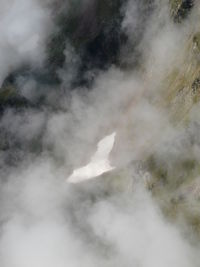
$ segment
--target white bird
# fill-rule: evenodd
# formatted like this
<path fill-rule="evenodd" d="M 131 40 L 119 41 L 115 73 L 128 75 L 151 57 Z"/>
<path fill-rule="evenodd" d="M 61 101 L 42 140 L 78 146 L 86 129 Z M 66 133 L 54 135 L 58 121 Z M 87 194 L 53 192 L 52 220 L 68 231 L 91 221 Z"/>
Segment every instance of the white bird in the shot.
<path fill-rule="evenodd" d="M 74 170 L 72 174 L 68 177 L 67 182 L 72 183 L 79 183 L 83 181 L 91 179 L 99 176 L 116 168 L 110 164 L 109 157 L 110 153 L 112 150 L 114 145 L 116 133 L 115 132 L 105 137 L 97 144 L 97 150 L 93 156 L 92 157 L 89 163 L 85 166 Z"/>

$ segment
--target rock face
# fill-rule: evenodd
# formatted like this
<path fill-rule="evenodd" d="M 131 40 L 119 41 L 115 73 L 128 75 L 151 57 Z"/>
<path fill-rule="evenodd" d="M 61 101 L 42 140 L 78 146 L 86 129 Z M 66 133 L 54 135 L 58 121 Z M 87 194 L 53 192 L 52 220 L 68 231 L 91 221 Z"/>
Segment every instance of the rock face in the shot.
<path fill-rule="evenodd" d="M 47 57 L 46 62 L 42 68 L 38 70 L 32 70 L 32 68 L 28 66 L 22 66 L 17 70 L 9 74 L 3 84 L 4 91 L 7 90 L 7 85 L 17 89 L 17 80 L 19 77 L 25 80 L 32 79 L 36 80 L 38 86 L 42 85 L 51 88 L 59 85 L 61 81 L 58 74 L 58 71 L 67 65 L 66 67 L 73 65 L 73 61 L 75 57 L 79 63 L 75 62 L 76 74 L 72 81 L 71 88 L 83 85 L 89 86 L 91 78 L 86 73 L 91 70 L 94 72 L 99 69 L 105 69 L 112 64 L 117 64 L 121 45 L 125 40 L 125 36 L 121 31 L 122 12 L 121 7 L 127 1 L 121 0 L 113 1 L 106 1 L 94 0 L 86 1 L 78 0 L 76 1 L 71 1 L 69 5 L 66 8 L 64 2 L 58 0 L 55 8 L 54 21 L 55 25 L 55 29 L 47 41 L 46 48 Z M 68 59 L 66 53 L 66 48 L 71 47 L 71 51 Z"/>
<path fill-rule="evenodd" d="M 173 221 L 177 221 L 181 218 L 185 218 L 186 221 L 195 234 L 195 238 L 200 239 L 200 214 L 199 209 L 200 205 L 199 188 L 199 175 L 200 167 L 196 149 L 199 145 L 199 131 L 200 127 L 199 123 L 199 119 L 193 116 L 195 108 L 199 109 L 200 93 L 200 63 L 199 58 L 200 54 L 199 43 L 199 33 L 200 25 L 198 21 L 196 27 L 192 29 L 178 56 L 177 54 L 177 60 L 180 60 L 178 66 L 172 67 L 160 86 L 163 88 L 162 95 L 165 104 L 170 116 L 173 127 L 179 134 L 174 141 L 164 140 L 162 156 L 157 150 L 145 162 L 147 170 L 151 173 L 151 178 L 148 184 L 149 189 L 158 201 L 167 217 Z M 181 23 L 182 19 L 187 17 L 186 16 L 195 2 L 177 1 L 173 1 L 177 8 L 174 19 L 176 23 Z M 172 146 L 178 147 L 174 155 L 169 151 Z"/>
<path fill-rule="evenodd" d="M 89 65 L 96 67 L 102 67 L 109 63 L 113 63 L 116 62 L 121 40 L 120 25 L 122 17 L 121 12 L 122 0 L 112 1 L 107 1 L 91 0 L 81 8 L 81 1 L 73 4 L 68 12 L 63 11 L 56 15 L 55 22 L 59 30 L 50 38 L 48 46 L 48 61 L 52 68 L 62 67 L 65 60 L 64 50 L 67 42 L 71 44 L 82 59 L 85 68 Z"/>
<path fill-rule="evenodd" d="M 59 84 L 60 80 L 57 71 L 65 65 L 66 59 L 66 45 L 72 46 L 74 53 L 78 58 L 80 64 L 78 68 L 76 77 L 74 77 L 74 87 L 84 84 L 89 85 L 90 79 L 86 72 L 92 70 L 105 69 L 112 64 L 127 64 L 124 62 L 120 62 L 120 53 L 124 48 L 126 54 L 130 48 L 133 53 L 139 42 L 148 23 L 147 18 L 150 16 L 154 2 L 154 0 L 147 0 L 137 1 L 139 15 L 142 19 L 140 21 L 140 30 L 134 36 L 134 47 L 128 48 L 126 46 L 128 39 L 127 35 L 122 29 L 121 24 L 124 16 L 123 7 L 127 5 L 127 0 L 113 0 L 109 1 L 91 0 L 89 1 L 77 0 L 75 1 L 70 1 L 67 7 L 64 1 L 55 1 L 55 8 L 54 20 L 56 30 L 50 36 L 47 42 L 46 52 L 47 54 L 47 60 L 43 70 L 39 70 L 40 74 L 36 74 L 36 79 L 43 76 L 42 80 L 47 82 L 48 84 L 55 83 Z M 180 22 L 187 17 L 194 4 L 194 0 L 170 0 L 170 8 L 174 21 Z M 19 75 L 20 71 L 9 74 L 8 81 L 10 76 Z M 30 72 L 28 66 L 25 66 L 27 69 L 26 73 Z M 196 43 L 199 41 L 196 38 Z"/>
<path fill-rule="evenodd" d="M 179 23 L 189 15 L 190 11 L 194 5 L 194 0 L 170 0 L 170 7 L 172 16 L 175 22 L 179 22 Z"/>

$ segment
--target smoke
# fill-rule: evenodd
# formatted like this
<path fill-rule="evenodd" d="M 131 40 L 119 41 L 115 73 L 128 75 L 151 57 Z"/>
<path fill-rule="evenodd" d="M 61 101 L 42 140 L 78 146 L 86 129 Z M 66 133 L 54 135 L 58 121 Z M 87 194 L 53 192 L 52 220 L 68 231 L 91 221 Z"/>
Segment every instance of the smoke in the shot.
<path fill-rule="evenodd" d="M 66 39 L 64 52 L 65 64 L 56 69 L 62 82 L 56 85 L 42 84 L 33 75 L 17 81 L 21 89 L 20 94 L 32 101 L 40 94 L 41 88 L 45 89 L 48 97 L 47 105 L 26 107 L 19 110 L 7 107 L 1 115 L 0 127 L 3 140 L 0 155 L 1 177 L 0 184 L 0 267 L 7 267 L 115 267 L 130 267 L 134 266 L 155 267 L 184 267 L 199 266 L 198 255 L 199 245 L 187 236 L 189 231 L 185 223 L 174 224 L 163 215 L 159 204 L 145 186 L 151 176 L 141 164 L 154 153 L 157 163 L 170 170 L 175 165 L 192 156 L 199 160 L 199 134 L 196 124 L 198 120 L 198 106 L 192 109 L 189 130 L 183 126 L 175 127 L 167 110 L 161 100 L 164 89 L 163 80 L 169 73 L 171 68 L 179 66 L 184 52 L 184 44 L 194 23 L 195 13 L 188 20 L 189 24 L 175 25 L 170 19 L 169 8 L 165 1 L 155 1 L 150 8 L 145 1 L 126 1 L 121 10 L 124 17 L 121 27 L 128 37 L 128 44 L 131 48 L 130 69 L 125 69 L 112 65 L 105 70 L 94 70 L 95 76 L 92 84 L 88 90 L 87 85 L 71 86 L 79 73 L 81 59 L 76 53 L 76 46 Z M 25 64 L 42 67 L 46 56 L 46 43 L 50 33 L 54 30 L 52 19 L 52 2 L 47 1 L 21 0 L 19 1 L 0 1 L 0 14 L 0 77 L 1 83 L 14 70 Z M 88 165 L 97 148 L 97 144 L 106 136 L 110 136 L 115 131 L 116 138 L 109 162 L 115 169 L 99 177 L 77 184 L 70 184 L 66 180 L 75 170 Z M 58 1 L 53 7 L 57 4 L 59 10 L 66 6 L 70 8 L 71 2 L 65 3 Z M 140 51 L 140 64 L 135 64 L 135 59 Z M 87 6 L 89 1 L 79 2 Z M 121 58 L 127 51 L 122 49 Z"/>

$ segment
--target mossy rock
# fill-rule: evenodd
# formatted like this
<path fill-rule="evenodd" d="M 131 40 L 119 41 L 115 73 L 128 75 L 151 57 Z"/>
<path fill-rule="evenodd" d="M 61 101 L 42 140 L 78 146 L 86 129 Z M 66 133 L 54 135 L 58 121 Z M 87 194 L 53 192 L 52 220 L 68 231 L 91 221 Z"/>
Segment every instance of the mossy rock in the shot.
<path fill-rule="evenodd" d="M 8 99 L 16 96 L 16 91 L 15 87 L 14 87 L 11 85 L 1 88 L 0 95 L 0 101 L 3 102 L 7 101 Z"/>
<path fill-rule="evenodd" d="M 193 83 L 192 85 L 192 89 L 193 101 L 194 103 L 198 103 L 200 100 L 200 78 L 196 78 Z"/>
<path fill-rule="evenodd" d="M 184 19 L 187 17 L 190 12 L 190 11 L 194 5 L 194 0 L 171 0 L 169 1 L 170 5 L 170 8 L 171 14 L 175 22 L 179 23 Z"/>
<path fill-rule="evenodd" d="M 26 108 L 33 107 L 32 103 L 24 97 L 20 95 L 15 87 L 11 85 L 7 85 L 0 88 L 0 112 L 2 112 L 8 107 L 18 109 L 22 109 Z"/>
<path fill-rule="evenodd" d="M 194 44 L 193 49 L 196 53 L 196 54 L 200 54 L 200 32 L 198 32 L 194 35 L 193 40 L 193 46 Z"/>

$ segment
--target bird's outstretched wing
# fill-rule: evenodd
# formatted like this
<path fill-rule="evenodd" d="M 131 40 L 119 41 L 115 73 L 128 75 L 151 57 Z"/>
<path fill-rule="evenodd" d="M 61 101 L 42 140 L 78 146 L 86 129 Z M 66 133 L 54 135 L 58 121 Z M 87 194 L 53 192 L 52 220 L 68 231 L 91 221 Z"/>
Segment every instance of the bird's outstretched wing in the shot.
<path fill-rule="evenodd" d="M 110 152 L 111 152 L 114 145 L 116 133 L 115 132 L 105 137 L 100 141 L 99 142 L 97 146 L 97 150 L 93 156 L 92 157 L 90 162 L 85 166 L 77 169 L 73 171 L 73 173 L 68 177 L 67 181 L 70 183 L 77 183 L 90 179 L 97 177 L 105 173 L 114 169 L 116 167 L 114 167 L 110 165 L 109 156 Z"/>

